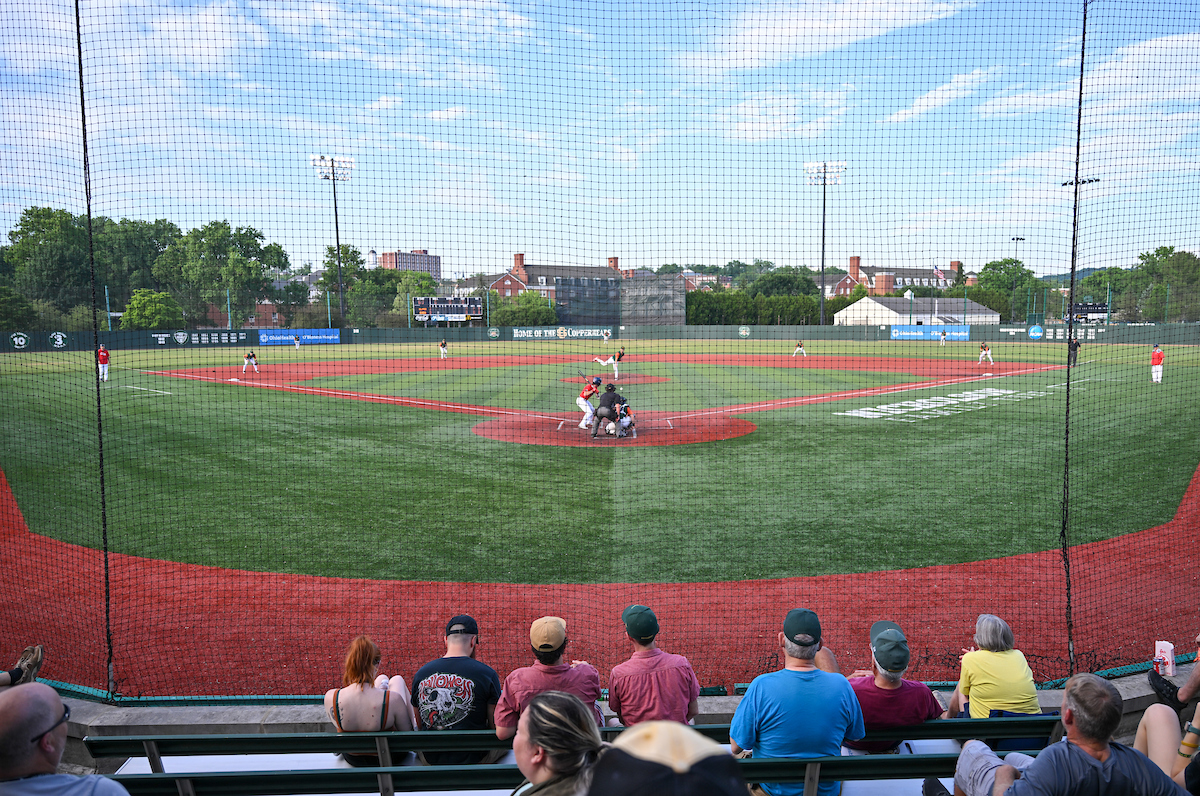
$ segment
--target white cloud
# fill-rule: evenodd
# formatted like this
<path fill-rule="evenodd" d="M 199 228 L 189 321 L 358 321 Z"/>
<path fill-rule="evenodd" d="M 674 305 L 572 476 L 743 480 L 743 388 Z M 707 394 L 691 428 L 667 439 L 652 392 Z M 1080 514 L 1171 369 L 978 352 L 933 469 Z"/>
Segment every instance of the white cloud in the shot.
<path fill-rule="evenodd" d="M 740 69 L 756 69 L 795 59 L 813 57 L 855 42 L 880 36 L 902 28 L 924 24 L 951 16 L 975 5 L 974 0 L 894 0 L 878 3 L 864 3 L 857 0 L 834 0 L 812 1 L 800 0 L 787 3 L 759 3 L 736 15 L 725 25 L 709 36 L 709 45 L 702 50 L 677 56 L 676 64 L 685 69 L 706 72 L 721 72 Z"/>
<path fill-rule="evenodd" d="M 367 110 L 390 110 L 399 107 L 403 102 L 403 97 L 383 95 L 376 100 L 366 105 Z"/>
<path fill-rule="evenodd" d="M 949 104 L 954 101 L 974 94 L 1000 71 L 998 66 L 987 69 L 976 69 L 969 73 L 955 75 L 950 82 L 928 92 L 916 100 L 910 107 L 892 114 L 886 121 L 891 122 L 900 122 L 907 121 Z"/>
<path fill-rule="evenodd" d="M 459 106 L 432 111 L 422 116 L 432 120 L 444 121 L 460 119 L 473 114 L 469 109 Z"/>

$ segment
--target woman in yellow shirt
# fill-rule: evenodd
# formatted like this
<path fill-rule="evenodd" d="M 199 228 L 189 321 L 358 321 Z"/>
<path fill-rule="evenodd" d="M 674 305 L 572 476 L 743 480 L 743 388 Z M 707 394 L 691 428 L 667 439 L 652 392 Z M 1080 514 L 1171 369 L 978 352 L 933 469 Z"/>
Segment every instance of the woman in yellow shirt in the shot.
<path fill-rule="evenodd" d="M 974 641 L 978 648 L 965 650 L 961 660 L 960 678 L 945 715 L 956 718 L 963 709 L 967 709 L 971 718 L 988 718 L 993 710 L 1002 710 L 1016 713 L 1033 714 L 1041 713 L 1031 670 L 1023 654 L 1015 648 L 1013 632 L 1005 620 L 990 614 L 981 614 L 977 620 Z"/>

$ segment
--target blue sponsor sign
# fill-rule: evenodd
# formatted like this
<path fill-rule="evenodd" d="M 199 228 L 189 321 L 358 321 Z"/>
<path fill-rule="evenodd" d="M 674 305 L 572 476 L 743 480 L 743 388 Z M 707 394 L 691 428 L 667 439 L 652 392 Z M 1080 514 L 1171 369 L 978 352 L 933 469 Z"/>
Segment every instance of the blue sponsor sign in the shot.
<path fill-rule="evenodd" d="M 336 328 L 327 329 L 283 329 L 259 330 L 259 346 L 276 345 L 294 345 L 295 337 L 299 336 L 301 345 L 326 344 L 340 344 L 340 329 Z"/>
<path fill-rule="evenodd" d="M 892 340 L 911 340 L 940 341 L 943 330 L 948 341 L 970 341 L 970 326 L 966 325 L 892 325 L 890 335 Z"/>
<path fill-rule="evenodd" d="M 1039 325 L 1036 324 L 1028 328 L 1028 335 L 1030 339 L 1036 341 L 1041 339 L 1044 334 L 1043 328 Z"/>

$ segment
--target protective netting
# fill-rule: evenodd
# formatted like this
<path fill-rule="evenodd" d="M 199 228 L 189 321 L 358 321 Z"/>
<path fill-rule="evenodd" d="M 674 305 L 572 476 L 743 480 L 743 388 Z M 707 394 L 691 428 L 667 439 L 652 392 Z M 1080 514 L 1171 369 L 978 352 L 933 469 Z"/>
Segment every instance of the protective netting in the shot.
<path fill-rule="evenodd" d="M 630 652 L 618 616 L 628 603 L 652 605 L 663 624 L 662 647 L 689 656 L 704 686 L 732 686 L 778 665 L 776 634 L 789 607 L 814 607 L 845 671 L 868 664 L 867 629 L 878 618 L 897 620 L 911 639 L 914 679 L 952 680 L 980 612 L 1009 620 L 1038 681 L 1147 660 L 1159 638 L 1189 652 L 1197 626 L 1189 599 L 1200 498 L 1196 347 L 1200 342 L 1200 217 L 1196 176 L 1200 22 L 1193 6 L 1155 2 L 505 4 L 501 3 L 1 3 L 3 39 L 0 336 L 0 657 L 41 642 L 49 649 L 42 677 L 111 697 L 316 694 L 338 683 L 347 640 L 366 632 L 383 647 L 385 671 L 406 676 L 438 654 L 447 618 L 471 612 L 482 625 L 481 658 L 503 674 L 528 662 L 528 624 L 543 614 L 567 618 L 572 656 L 607 671 Z M 636 422 L 593 439 L 576 399 L 595 375 L 627 398 Z M 482 320 L 417 318 L 413 297 L 480 295 Z M 1153 345 L 1164 354 L 1162 382 L 1152 380 Z"/>

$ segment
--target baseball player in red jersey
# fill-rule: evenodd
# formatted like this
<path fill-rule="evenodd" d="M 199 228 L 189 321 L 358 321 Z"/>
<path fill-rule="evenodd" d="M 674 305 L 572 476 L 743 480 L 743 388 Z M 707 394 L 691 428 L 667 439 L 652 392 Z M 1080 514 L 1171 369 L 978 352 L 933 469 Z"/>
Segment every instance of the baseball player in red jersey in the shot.
<path fill-rule="evenodd" d="M 1165 357 L 1164 353 L 1156 342 L 1153 347 L 1151 359 L 1151 367 L 1152 383 L 1162 383 L 1163 373 L 1163 365 Z"/>
<path fill-rule="evenodd" d="M 587 429 L 592 424 L 594 415 L 594 408 L 588 399 L 599 393 L 599 386 L 603 380 L 598 376 L 594 376 L 590 383 L 586 384 L 576 401 L 577 405 L 584 414 L 583 419 L 578 425 L 579 428 Z"/>
<path fill-rule="evenodd" d="M 97 359 L 99 371 L 99 380 L 105 382 L 109 381 L 108 374 L 110 357 L 109 352 L 102 343 L 97 352 Z"/>

